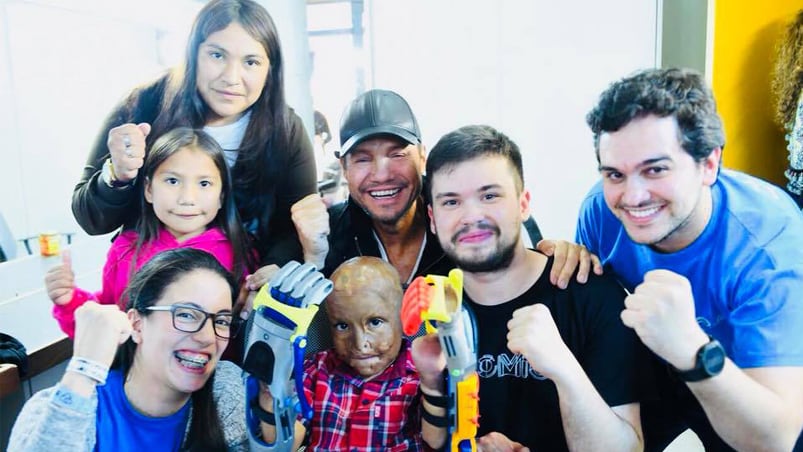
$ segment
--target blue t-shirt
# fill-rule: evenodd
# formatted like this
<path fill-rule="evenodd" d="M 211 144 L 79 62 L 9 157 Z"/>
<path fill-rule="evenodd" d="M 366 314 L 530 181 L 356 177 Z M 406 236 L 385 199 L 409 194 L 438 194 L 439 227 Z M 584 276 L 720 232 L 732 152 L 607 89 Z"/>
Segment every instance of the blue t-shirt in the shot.
<path fill-rule="evenodd" d="M 123 377 L 119 371 L 111 371 L 108 375 L 106 385 L 98 386 L 97 433 L 96 451 L 163 451 L 167 450 L 178 451 L 185 435 L 190 409 L 189 401 L 175 414 L 165 417 L 149 417 L 137 412 L 127 399 L 123 389 Z"/>
<path fill-rule="evenodd" d="M 713 206 L 712 217 L 701 235 L 685 249 L 672 253 L 662 253 L 632 241 L 622 225 L 605 204 L 601 182 L 594 186 L 582 205 L 577 230 L 577 241 L 585 245 L 619 276 L 623 285 L 630 291 L 642 282 L 645 272 L 655 269 L 666 269 L 684 276 L 690 281 L 694 296 L 697 319 L 703 330 L 721 342 L 729 358 L 742 368 L 776 366 L 803 366 L 803 343 L 800 339 L 803 321 L 803 215 L 788 195 L 772 185 L 745 174 L 723 169 L 712 188 Z"/>

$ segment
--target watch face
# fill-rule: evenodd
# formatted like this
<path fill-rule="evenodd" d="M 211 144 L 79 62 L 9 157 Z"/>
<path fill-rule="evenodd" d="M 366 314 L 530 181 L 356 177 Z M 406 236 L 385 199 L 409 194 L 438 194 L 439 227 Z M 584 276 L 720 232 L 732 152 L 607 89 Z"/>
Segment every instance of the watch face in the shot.
<path fill-rule="evenodd" d="M 713 340 L 704 347 L 701 358 L 703 368 L 708 375 L 713 376 L 717 375 L 723 370 L 726 355 L 724 349 L 718 341 Z"/>

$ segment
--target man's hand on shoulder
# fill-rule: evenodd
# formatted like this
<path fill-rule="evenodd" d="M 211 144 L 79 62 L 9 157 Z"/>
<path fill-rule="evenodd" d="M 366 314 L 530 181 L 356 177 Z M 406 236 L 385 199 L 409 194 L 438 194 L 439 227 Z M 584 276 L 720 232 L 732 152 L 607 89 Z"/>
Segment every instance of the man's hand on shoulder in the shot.
<path fill-rule="evenodd" d="M 566 288 L 570 279 L 577 269 L 577 273 L 576 280 L 583 285 L 588 279 L 589 274 L 592 270 L 596 275 L 602 275 L 603 268 L 598 257 L 590 252 L 585 246 L 562 240 L 551 240 L 545 239 L 538 242 L 535 249 L 548 256 L 554 256 L 554 261 L 550 276 L 550 282 L 562 289 Z"/>

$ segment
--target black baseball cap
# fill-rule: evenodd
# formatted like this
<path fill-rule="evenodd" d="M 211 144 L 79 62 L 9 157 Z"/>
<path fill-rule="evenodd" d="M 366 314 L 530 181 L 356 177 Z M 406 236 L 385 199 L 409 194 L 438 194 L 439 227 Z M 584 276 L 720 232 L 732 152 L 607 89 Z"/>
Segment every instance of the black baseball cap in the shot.
<path fill-rule="evenodd" d="M 342 158 L 356 145 L 361 141 L 376 135 L 385 134 L 397 137 L 411 144 L 421 144 L 421 133 L 416 119 L 408 103 L 397 93 L 386 90 L 374 89 L 360 95 L 347 106 L 343 114 L 340 127 L 340 136 L 341 150 L 334 153 L 337 158 Z"/>

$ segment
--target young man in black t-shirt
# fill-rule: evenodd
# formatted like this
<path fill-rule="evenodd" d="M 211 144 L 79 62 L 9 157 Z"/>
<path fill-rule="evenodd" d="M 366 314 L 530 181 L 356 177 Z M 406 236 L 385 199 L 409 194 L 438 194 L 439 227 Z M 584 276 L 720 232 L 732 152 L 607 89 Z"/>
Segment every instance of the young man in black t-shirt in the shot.
<path fill-rule="evenodd" d="M 641 450 L 643 446 L 639 416 L 639 379 L 644 350 L 634 332 L 623 325 L 619 317 L 626 292 L 612 278 L 592 275 L 585 286 L 573 282 L 563 291 L 548 283 L 553 260 L 523 246 L 519 232 L 522 221 L 529 215 L 530 192 L 524 190 L 521 156 L 516 145 L 506 136 L 487 126 L 468 126 L 445 135 L 432 150 L 427 161 L 427 173 L 431 178 L 431 203 L 428 207 L 432 228 L 445 252 L 464 271 L 464 299 L 477 321 L 478 351 L 477 369 L 480 376 L 480 424 L 478 444 L 481 450 L 519 450 L 526 447 L 544 450 Z M 432 396 L 442 395 L 445 388 L 440 372 L 443 362 L 435 335 L 417 339 L 412 352 L 421 376 L 421 391 Z M 446 431 L 424 422 L 424 437 L 433 448 L 442 447 Z M 438 417 L 443 411 L 424 400 L 424 409 Z"/>

